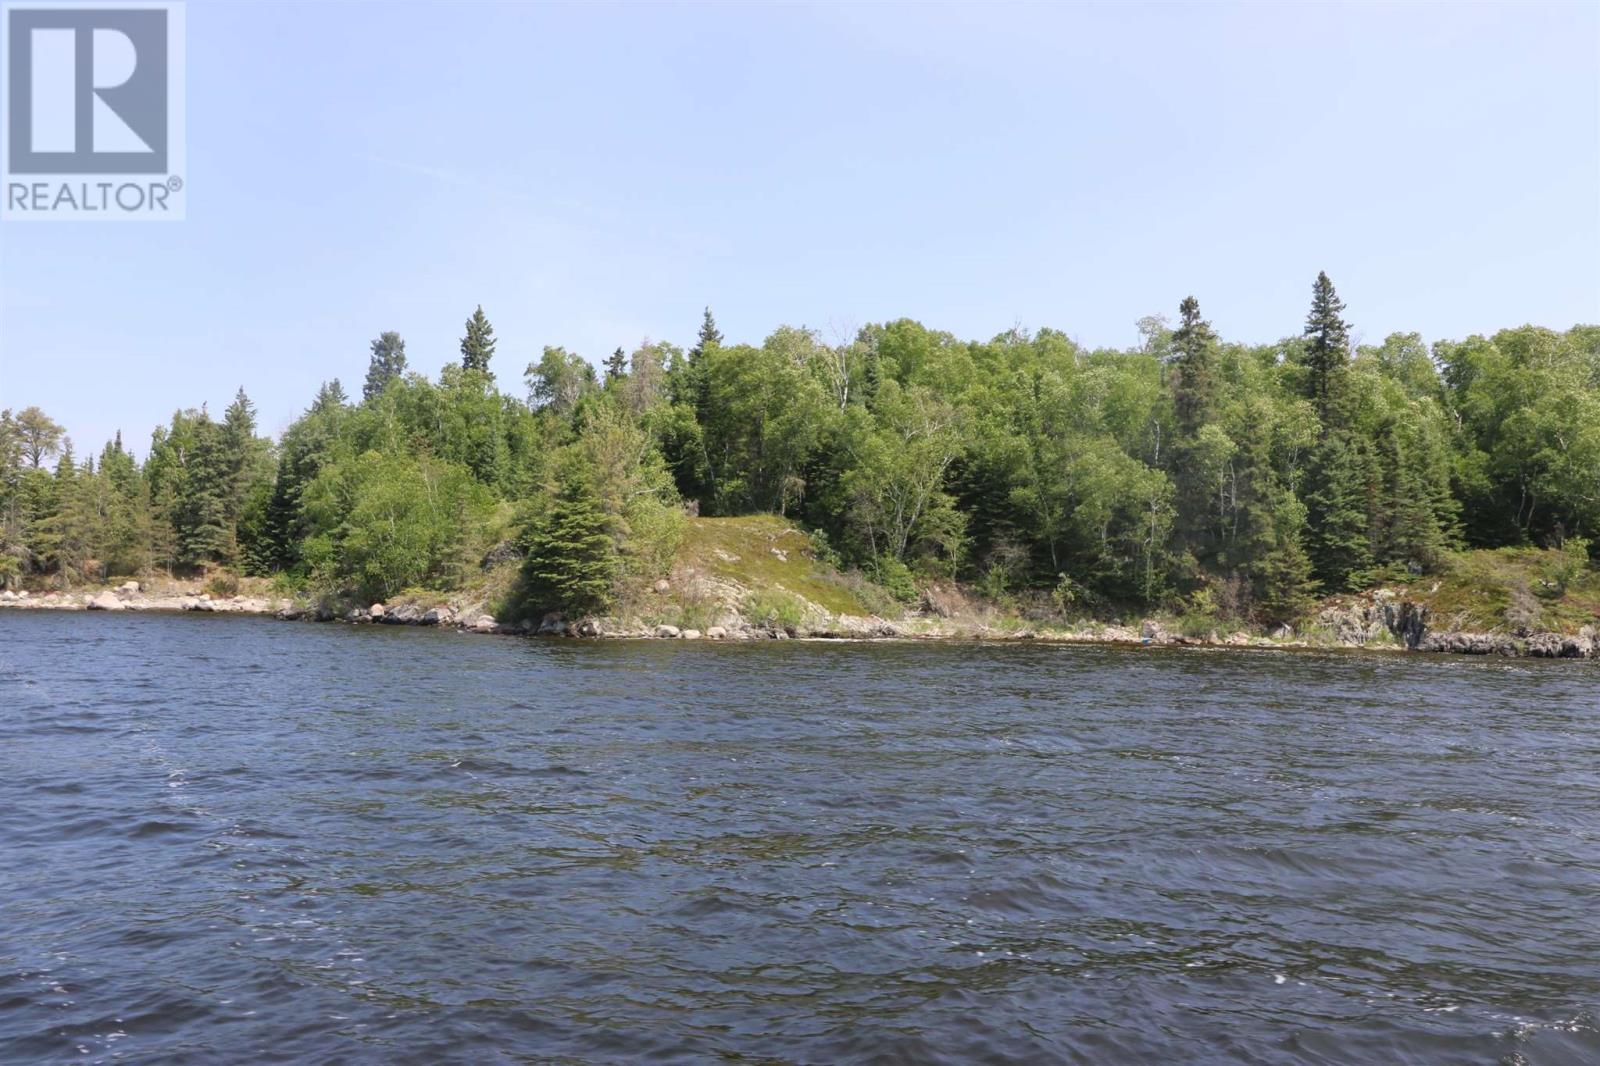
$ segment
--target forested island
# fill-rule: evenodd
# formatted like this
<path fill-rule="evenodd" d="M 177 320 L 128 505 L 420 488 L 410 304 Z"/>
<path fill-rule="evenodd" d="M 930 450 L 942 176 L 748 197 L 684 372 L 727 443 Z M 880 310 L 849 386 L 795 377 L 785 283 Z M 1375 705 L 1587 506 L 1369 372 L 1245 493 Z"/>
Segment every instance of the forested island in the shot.
<path fill-rule="evenodd" d="M 545 347 L 514 392 L 501 391 L 494 332 L 481 306 L 467 319 L 458 357 L 434 380 L 409 370 L 403 337 L 384 331 L 373 342 L 359 397 L 330 380 L 277 442 L 263 436 L 243 388 L 218 418 L 205 407 L 181 409 L 154 431 L 142 463 L 118 439 L 84 455 L 38 407 L 0 413 L 0 584 L 10 597 L 156 577 L 186 579 L 222 598 L 247 587 L 336 616 L 381 602 L 469 604 L 506 626 L 592 633 L 745 627 L 793 631 L 813 615 L 909 620 L 882 630 L 916 632 L 915 619 L 981 615 L 989 628 L 1092 627 L 1160 617 L 1168 632 L 1208 638 L 1239 631 L 1304 635 L 1390 603 L 1382 625 L 1398 640 L 1409 623 L 1391 604 L 1421 604 L 1438 628 L 1503 634 L 1506 642 L 1548 632 L 1578 636 L 1575 654 L 1593 654 L 1600 589 L 1586 539 L 1600 526 L 1600 326 L 1516 329 L 1429 345 L 1415 332 L 1353 346 L 1343 304 L 1326 274 L 1317 276 L 1303 329 L 1276 344 L 1234 344 L 1218 338 L 1194 298 L 1138 324 L 1138 347 L 1089 351 L 1053 328 L 967 342 L 904 318 L 831 340 L 810 329 L 782 327 L 758 345 L 727 343 L 708 309 L 691 348 L 650 340 L 594 364 L 562 347 Z"/>

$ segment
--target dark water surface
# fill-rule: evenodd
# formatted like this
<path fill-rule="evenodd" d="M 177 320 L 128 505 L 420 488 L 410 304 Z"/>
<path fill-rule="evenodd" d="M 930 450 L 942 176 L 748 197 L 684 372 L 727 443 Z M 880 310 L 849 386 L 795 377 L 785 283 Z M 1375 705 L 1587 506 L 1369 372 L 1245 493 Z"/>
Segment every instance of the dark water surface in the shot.
<path fill-rule="evenodd" d="M 1600 672 L 1592 664 L 1074 647 L 530 642 L 396 628 L 299 625 L 251 619 L 0 612 L 0 1062 L 933 1062 L 1600 1063 Z"/>

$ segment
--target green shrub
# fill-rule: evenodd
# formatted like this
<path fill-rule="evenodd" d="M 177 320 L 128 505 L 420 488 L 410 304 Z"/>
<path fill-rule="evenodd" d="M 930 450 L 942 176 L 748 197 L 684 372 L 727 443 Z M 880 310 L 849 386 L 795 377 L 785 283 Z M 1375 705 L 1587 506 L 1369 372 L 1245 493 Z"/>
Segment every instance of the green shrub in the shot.
<path fill-rule="evenodd" d="M 229 599 L 239 594 L 240 584 L 238 577 L 226 571 L 218 571 L 209 578 L 204 587 L 207 594 L 216 599 Z"/>
<path fill-rule="evenodd" d="M 804 619 L 804 612 L 799 601 L 793 596 L 780 590 L 764 590 L 750 593 L 745 602 L 745 614 L 751 623 L 760 627 L 790 631 L 798 629 Z"/>
<path fill-rule="evenodd" d="M 911 571 L 902 561 L 891 556 L 880 556 L 873 565 L 872 576 L 876 582 L 902 603 L 912 602 L 918 597 L 919 593 Z"/>

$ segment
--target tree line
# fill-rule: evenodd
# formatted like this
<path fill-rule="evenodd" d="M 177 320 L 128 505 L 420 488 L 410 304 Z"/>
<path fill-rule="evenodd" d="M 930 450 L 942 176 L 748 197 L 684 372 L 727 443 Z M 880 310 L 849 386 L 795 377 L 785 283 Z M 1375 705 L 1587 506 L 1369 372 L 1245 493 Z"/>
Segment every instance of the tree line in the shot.
<path fill-rule="evenodd" d="M 1058 330 L 1011 330 L 986 342 L 966 341 L 906 319 L 868 326 L 834 343 L 807 329 L 781 327 L 758 345 L 726 343 L 708 308 L 692 347 L 647 341 L 595 364 L 558 346 L 526 365 L 522 391 L 502 392 L 494 368 L 497 340 L 481 306 L 467 320 L 458 358 L 434 380 L 409 370 L 403 337 L 386 331 L 373 340 L 359 399 L 331 380 L 277 442 L 259 435 L 253 406 L 242 389 L 218 420 L 204 408 L 181 410 L 155 431 L 142 464 L 117 440 L 81 459 L 59 426 L 37 408 L 0 414 L 0 580 L 72 583 L 158 570 L 192 574 L 222 567 L 326 594 L 385 598 L 407 589 L 467 588 L 495 565 L 521 559 L 518 597 L 525 612 L 596 610 L 668 566 L 691 510 L 706 516 L 775 511 L 809 527 L 818 552 L 910 599 L 922 580 L 960 578 L 992 595 L 1050 597 L 1066 612 L 1162 607 L 1258 622 L 1292 620 L 1318 595 L 1429 572 L 1460 547 L 1581 544 L 1600 524 L 1600 327 L 1520 328 L 1428 346 L 1417 333 L 1395 333 L 1376 345 L 1353 346 L 1343 303 L 1325 274 L 1317 276 L 1303 330 L 1274 344 L 1246 345 L 1220 339 L 1191 295 L 1171 320 L 1154 315 L 1139 322 L 1140 344 L 1129 350 L 1086 349 Z"/>

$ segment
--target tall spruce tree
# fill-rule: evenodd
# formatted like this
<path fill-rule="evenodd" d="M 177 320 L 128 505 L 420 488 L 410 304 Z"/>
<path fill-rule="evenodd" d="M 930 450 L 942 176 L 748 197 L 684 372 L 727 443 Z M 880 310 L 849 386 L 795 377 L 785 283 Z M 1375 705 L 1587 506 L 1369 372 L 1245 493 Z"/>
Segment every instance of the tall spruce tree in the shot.
<path fill-rule="evenodd" d="M 697 361 L 709 349 L 722 347 L 723 337 L 717 326 L 711 310 L 708 305 L 704 310 L 702 324 L 698 332 L 696 343 L 690 350 L 689 357 L 691 361 Z"/>
<path fill-rule="evenodd" d="M 1170 349 L 1174 356 L 1175 378 L 1173 385 L 1175 410 L 1180 434 L 1191 436 L 1213 418 L 1216 404 L 1214 370 L 1217 338 L 1209 322 L 1201 318 L 1198 300 L 1191 295 L 1180 303 L 1180 327 L 1172 333 Z"/>
<path fill-rule="evenodd" d="M 628 357 L 620 345 L 605 362 L 606 376 L 608 380 L 618 380 L 626 374 L 628 365 Z"/>
<path fill-rule="evenodd" d="M 1365 464 L 1355 448 L 1341 432 L 1325 436 L 1312 454 L 1308 475 L 1309 551 L 1315 575 L 1329 591 L 1343 591 L 1349 588 L 1351 574 L 1371 566 L 1372 558 Z"/>
<path fill-rule="evenodd" d="M 611 523 L 587 470 L 574 466 L 565 476 L 549 513 L 536 525 L 530 537 L 524 575 L 528 601 L 535 609 L 573 615 L 603 610 L 611 604 L 620 567 Z"/>
<path fill-rule="evenodd" d="M 1348 324 L 1340 317 L 1345 308 L 1326 272 L 1319 272 L 1313 288 L 1313 300 L 1304 331 L 1307 341 L 1306 362 L 1310 395 L 1326 428 L 1331 428 L 1336 405 L 1337 395 L 1348 360 L 1349 339 Z"/>
<path fill-rule="evenodd" d="M 489 364 L 494 352 L 496 343 L 493 329 L 480 304 L 465 325 L 465 334 L 460 344 L 463 369 L 490 373 Z"/>
<path fill-rule="evenodd" d="M 390 381 L 403 375 L 407 367 L 405 352 L 405 341 L 396 331 L 386 331 L 371 342 L 371 354 L 368 371 L 363 390 L 363 400 L 370 402 L 382 394 Z"/>

